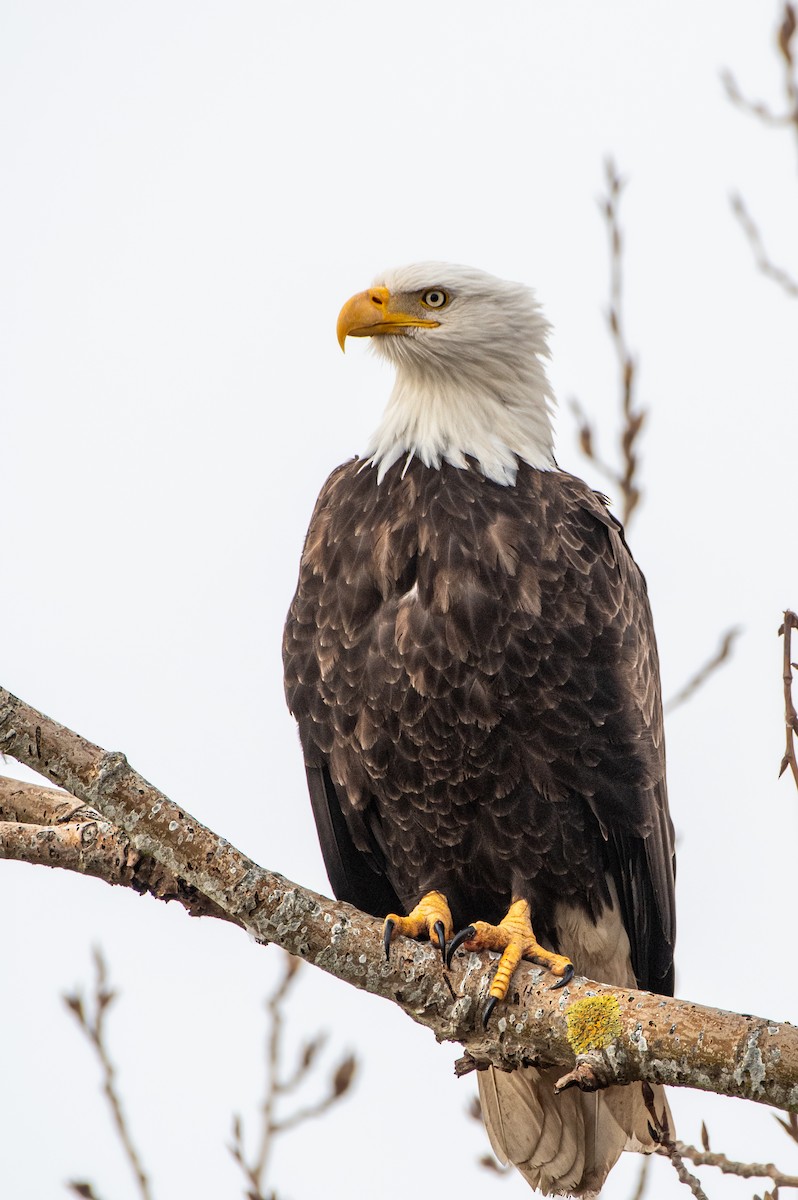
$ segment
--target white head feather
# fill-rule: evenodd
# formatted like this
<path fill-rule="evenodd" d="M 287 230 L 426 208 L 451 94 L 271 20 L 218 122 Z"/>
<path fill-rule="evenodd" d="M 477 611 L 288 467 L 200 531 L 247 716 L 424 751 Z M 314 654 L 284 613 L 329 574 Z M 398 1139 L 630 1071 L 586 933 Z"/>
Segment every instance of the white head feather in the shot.
<path fill-rule="evenodd" d="M 396 381 L 383 418 L 366 449 L 367 461 L 378 469 L 378 482 L 402 456 L 417 457 L 428 466 L 437 467 L 445 460 L 459 468 L 468 468 L 467 456 L 475 460 L 486 477 L 501 484 L 514 484 L 519 459 L 541 469 L 554 469 L 551 412 L 555 401 L 542 360 L 548 356 L 547 335 L 550 328 L 531 289 L 522 284 L 504 281 L 476 269 L 444 263 L 428 262 L 387 271 L 374 282 L 389 289 L 392 296 L 435 288 L 443 289 L 450 299 L 446 305 L 427 314 L 440 322 L 437 328 L 409 328 L 398 334 L 371 338 L 375 351 L 396 365 Z"/>

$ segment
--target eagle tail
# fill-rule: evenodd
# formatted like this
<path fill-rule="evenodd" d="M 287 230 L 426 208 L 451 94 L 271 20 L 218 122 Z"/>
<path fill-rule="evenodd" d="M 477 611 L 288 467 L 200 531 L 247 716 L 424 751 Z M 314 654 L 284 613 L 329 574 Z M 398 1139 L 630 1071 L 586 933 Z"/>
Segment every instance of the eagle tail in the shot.
<path fill-rule="evenodd" d="M 493 1149 L 500 1161 L 514 1165 L 531 1186 L 546 1195 L 582 1197 L 586 1200 L 597 1195 L 609 1171 L 624 1150 L 651 1152 L 656 1148 L 648 1129 L 648 1115 L 639 1084 L 588 1094 L 572 1088 L 556 1096 L 553 1087 L 562 1070 L 528 1067 L 509 1073 L 490 1068 L 477 1074 L 483 1117 Z M 654 1087 L 657 1112 L 667 1105 L 661 1088 Z"/>

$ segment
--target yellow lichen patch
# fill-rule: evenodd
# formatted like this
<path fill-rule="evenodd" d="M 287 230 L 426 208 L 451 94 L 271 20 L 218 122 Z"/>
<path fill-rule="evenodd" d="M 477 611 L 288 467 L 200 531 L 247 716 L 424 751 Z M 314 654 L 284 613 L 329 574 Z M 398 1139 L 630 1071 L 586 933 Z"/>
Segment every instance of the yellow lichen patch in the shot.
<path fill-rule="evenodd" d="M 582 999 L 574 1003 L 566 1012 L 567 1037 L 569 1044 L 576 1055 L 584 1054 L 592 1050 L 602 1049 L 622 1034 L 619 1003 L 614 996 L 595 996 Z"/>

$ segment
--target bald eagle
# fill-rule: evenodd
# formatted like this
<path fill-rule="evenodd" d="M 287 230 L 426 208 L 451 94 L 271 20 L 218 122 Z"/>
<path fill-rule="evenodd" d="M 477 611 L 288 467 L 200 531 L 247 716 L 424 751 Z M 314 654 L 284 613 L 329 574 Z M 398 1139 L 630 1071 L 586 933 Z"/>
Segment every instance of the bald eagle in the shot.
<path fill-rule="evenodd" d="M 366 337 L 395 368 L 394 391 L 364 455 L 335 469 L 321 490 L 310 524 L 283 640 L 287 705 L 298 721 L 312 806 L 334 895 L 385 919 L 386 951 L 397 933 L 431 938 L 449 960 L 456 946 L 502 951 L 485 1016 L 505 997 L 514 966 L 522 956 L 547 968 L 560 986 L 578 972 L 608 983 L 673 994 L 674 844 L 667 803 L 658 659 L 645 582 L 603 497 L 558 467 L 553 454 L 551 389 L 545 374 L 548 325 L 530 288 L 472 269 L 433 262 L 392 270 L 343 306 L 337 337 Z M 494 1150 L 545 1194 L 588 1196 L 596 1192 L 623 1149 L 652 1149 L 639 1084 L 591 1095 L 572 1090 L 555 1097 L 552 1071 L 528 1068 L 509 1074 L 490 1070 L 478 1073 L 483 1114 Z"/>

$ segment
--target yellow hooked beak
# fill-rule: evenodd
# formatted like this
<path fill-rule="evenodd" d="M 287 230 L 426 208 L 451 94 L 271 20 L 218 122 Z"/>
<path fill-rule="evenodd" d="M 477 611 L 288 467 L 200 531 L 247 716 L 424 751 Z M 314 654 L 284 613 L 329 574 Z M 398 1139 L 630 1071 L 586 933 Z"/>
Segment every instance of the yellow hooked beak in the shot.
<path fill-rule="evenodd" d="M 433 319 L 422 318 L 394 308 L 392 298 L 388 289 L 384 287 L 374 287 L 354 296 L 346 302 L 339 315 L 337 325 L 337 337 L 340 347 L 344 350 L 346 336 L 365 337 L 379 334 L 396 333 L 407 327 L 420 327 L 431 328 L 438 327 L 440 322 Z"/>

